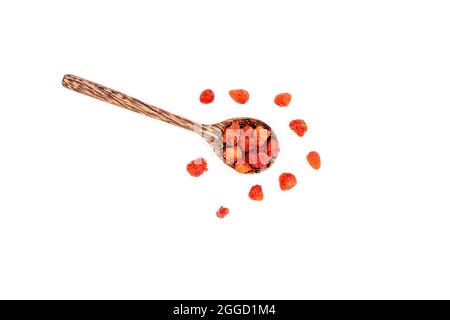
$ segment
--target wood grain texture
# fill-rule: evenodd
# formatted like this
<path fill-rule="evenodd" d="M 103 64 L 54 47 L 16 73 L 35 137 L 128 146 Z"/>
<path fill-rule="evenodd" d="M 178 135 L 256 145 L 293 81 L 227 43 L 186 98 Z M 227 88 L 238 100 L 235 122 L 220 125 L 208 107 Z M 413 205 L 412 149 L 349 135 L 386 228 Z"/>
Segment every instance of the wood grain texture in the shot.
<path fill-rule="evenodd" d="M 140 113 L 159 120 L 181 127 L 188 130 L 195 131 L 196 127 L 200 127 L 199 133 L 209 129 L 207 128 L 203 129 L 201 125 L 196 124 L 192 121 L 183 117 L 173 114 L 155 106 L 143 102 L 137 99 L 112 89 L 74 75 L 65 75 L 62 82 L 63 86 L 69 89 L 86 95 L 135 112 Z"/>

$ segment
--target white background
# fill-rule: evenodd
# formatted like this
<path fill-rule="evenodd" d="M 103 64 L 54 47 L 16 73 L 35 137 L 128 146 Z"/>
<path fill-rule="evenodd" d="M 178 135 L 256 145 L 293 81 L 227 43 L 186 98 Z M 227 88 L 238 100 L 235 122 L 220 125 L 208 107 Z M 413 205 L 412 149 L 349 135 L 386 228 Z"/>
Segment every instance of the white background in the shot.
<path fill-rule="evenodd" d="M 0 298 L 268 298 L 450 298 L 449 114 L 450 102 L 450 5 L 448 1 L 29 1 L 12 1 L 0 4 Z M 281 154 L 272 168 L 261 175 L 240 176 L 221 163 L 202 140 L 189 132 L 67 90 L 60 85 L 64 73 L 72 73 L 106 85 L 199 122 L 210 123 L 236 116 L 253 116 L 268 122 L 275 128 L 281 143 Z M 186 174 L 185 164 L 201 155 L 209 161 L 209 171 L 197 179 Z M 278 175 L 285 171 L 297 174 L 298 186 L 284 194 L 278 188 Z M 287 126 L 293 118 L 305 118 L 310 128 L 304 138 L 297 138 Z M 246 88 L 252 96 L 245 106 L 234 104 L 226 93 L 233 88 Z M 321 153 L 324 167 L 317 172 L 308 167 L 304 155 L 313 148 Z M 273 105 L 274 94 L 286 91 L 294 94 L 290 108 L 281 109 Z M 250 186 L 257 183 L 263 186 L 266 200 L 254 203 L 246 197 Z M 208 107 L 197 102 L 200 91 L 211 87 L 216 93 L 216 101 Z M 214 215 L 220 204 L 230 208 L 230 213 L 223 221 Z"/>

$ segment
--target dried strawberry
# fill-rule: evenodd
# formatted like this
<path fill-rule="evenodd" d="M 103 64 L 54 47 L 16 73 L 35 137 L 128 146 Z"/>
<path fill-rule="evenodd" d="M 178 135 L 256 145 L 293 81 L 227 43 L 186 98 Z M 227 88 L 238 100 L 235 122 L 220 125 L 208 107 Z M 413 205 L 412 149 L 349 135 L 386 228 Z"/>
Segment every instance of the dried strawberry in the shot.
<path fill-rule="evenodd" d="M 240 89 L 229 90 L 229 94 L 234 101 L 240 104 L 245 104 L 249 99 L 249 94 L 246 90 Z"/>
<path fill-rule="evenodd" d="M 321 166 L 321 161 L 319 153 L 315 151 L 310 151 L 307 156 L 307 160 L 310 165 L 313 169 L 318 170 Z"/>
<path fill-rule="evenodd" d="M 223 130 L 223 141 L 225 141 L 228 146 L 235 146 L 238 142 L 240 136 L 242 132 L 240 129 L 240 125 L 238 121 L 233 121 L 230 125 Z"/>
<path fill-rule="evenodd" d="M 266 153 L 260 153 L 250 152 L 249 157 L 249 162 L 253 168 L 262 169 L 262 168 L 266 168 L 271 159 Z"/>
<path fill-rule="evenodd" d="M 262 153 L 262 152 L 258 154 L 258 160 L 257 164 L 259 168 L 263 168 L 267 167 L 267 166 L 271 160 L 271 156 L 270 158 L 266 153 Z"/>
<path fill-rule="evenodd" d="M 242 161 L 243 157 L 243 155 L 241 150 L 239 147 L 235 146 L 236 147 L 227 147 L 225 151 L 225 156 L 226 162 L 231 164 L 236 162 L 237 161 Z"/>
<path fill-rule="evenodd" d="M 293 174 L 289 173 L 282 173 L 279 177 L 279 181 L 280 189 L 284 191 L 288 190 L 294 187 L 297 183 L 296 177 Z"/>
<path fill-rule="evenodd" d="M 294 120 L 293 120 L 289 123 L 289 127 L 299 136 L 302 137 L 306 132 L 308 128 L 304 120 L 298 119 Z"/>
<path fill-rule="evenodd" d="M 281 107 L 285 107 L 288 106 L 291 100 L 291 94 L 287 93 L 281 93 L 277 95 L 276 96 L 274 99 L 274 103 L 279 106 Z"/>
<path fill-rule="evenodd" d="M 200 102 L 204 104 L 208 104 L 214 101 L 215 96 L 214 92 L 210 89 L 205 89 L 207 90 L 202 91 L 199 98 Z"/>
<path fill-rule="evenodd" d="M 221 206 L 217 212 L 216 213 L 217 217 L 219 218 L 223 218 L 229 213 L 229 209 L 222 206 Z"/>
<path fill-rule="evenodd" d="M 232 121 L 231 125 L 228 127 L 231 129 L 238 129 L 240 128 L 240 124 L 239 121 L 235 121 L 237 120 L 233 121 Z"/>
<path fill-rule="evenodd" d="M 258 146 L 263 146 L 270 135 L 271 134 L 270 130 L 267 129 L 261 126 L 257 126 L 254 130 L 254 136 L 257 142 Z"/>
<path fill-rule="evenodd" d="M 263 194 L 262 187 L 259 185 L 256 185 L 252 186 L 249 192 L 249 198 L 256 201 L 260 201 L 263 200 Z"/>
<path fill-rule="evenodd" d="M 188 163 L 186 168 L 188 172 L 191 176 L 198 177 L 204 173 L 208 169 L 206 160 L 203 158 L 198 158 Z"/>
<path fill-rule="evenodd" d="M 243 163 L 245 164 L 238 164 L 235 166 L 235 170 L 239 173 L 240 173 L 244 174 L 249 172 L 253 169 L 252 168 L 248 163 Z"/>
<path fill-rule="evenodd" d="M 244 152 L 248 152 L 256 147 L 256 139 L 252 133 L 253 129 L 252 130 L 248 130 L 247 132 L 240 136 L 239 142 L 239 146 L 242 150 Z"/>
<path fill-rule="evenodd" d="M 276 139 L 271 138 L 269 143 L 267 145 L 267 155 L 272 156 L 270 157 L 277 156 L 280 150 L 279 145 Z"/>

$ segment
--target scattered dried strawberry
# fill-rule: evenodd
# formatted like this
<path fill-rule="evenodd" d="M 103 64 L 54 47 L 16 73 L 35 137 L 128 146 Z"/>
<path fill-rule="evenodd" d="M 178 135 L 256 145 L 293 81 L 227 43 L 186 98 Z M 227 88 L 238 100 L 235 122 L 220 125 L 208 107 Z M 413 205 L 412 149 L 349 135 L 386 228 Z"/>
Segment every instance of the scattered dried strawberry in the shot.
<path fill-rule="evenodd" d="M 289 127 L 299 136 L 302 137 L 306 132 L 308 128 L 304 120 L 298 119 L 294 120 L 293 120 L 289 123 Z"/>
<path fill-rule="evenodd" d="M 277 95 L 276 96 L 274 99 L 274 103 L 279 106 L 281 107 L 285 107 L 288 106 L 291 100 L 291 94 L 287 93 L 281 93 Z"/>
<path fill-rule="evenodd" d="M 249 99 L 249 94 L 246 90 L 240 89 L 234 89 L 236 90 L 231 90 L 230 89 L 229 94 L 234 101 L 240 104 L 245 104 Z"/>
<path fill-rule="evenodd" d="M 206 160 L 203 158 L 198 158 L 188 163 L 186 168 L 188 172 L 191 176 L 198 177 L 204 173 L 208 169 Z"/>
<path fill-rule="evenodd" d="M 263 194 L 262 187 L 259 185 L 256 185 L 252 186 L 249 192 L 249 198 L 256 201 L 260 201 L 263 200 Z"/>
<path fill-rule="evenodd" d="M 217 217 L 219 218 L 223 218 L 229 213 L 229 209 L 222 206 L 221 206 L 217 212 L 216 213 Z"/>
<path fill-rule="evenodd" d="M 199 97 L 200 102 L 204 104 L 208 104 L 214 101 L 215 96 L 214 92 L 211 89 L 207 89 L 203 91 L 202 92 L 200 95 L 200 99 Z"/>
<path fill-rule="evenodd" d="M 289 173 L 282 173 L 279 177 L 279 181 L 280 189 L 284 191 L 288 190 L 294 187 L 297 183 L 296 177 L 293 174 Z"/>
<path fill-rule="evenodd" d="M 315 151 L 310 151 L 307 156 L 307 160 L 310 165 L 313 169 L 318 170 L 321 166 L 321 161 L 319 153 Z"/>

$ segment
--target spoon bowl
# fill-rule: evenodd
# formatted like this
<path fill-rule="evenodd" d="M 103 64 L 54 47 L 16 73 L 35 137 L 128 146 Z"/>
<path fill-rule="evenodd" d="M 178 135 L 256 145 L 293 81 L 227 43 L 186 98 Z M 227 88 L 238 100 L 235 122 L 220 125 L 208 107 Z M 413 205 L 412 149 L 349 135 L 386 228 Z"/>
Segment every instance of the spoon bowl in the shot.
<path fill-rule="evenodd" d="M 242 172 L 238 170 L 238 172 L 248 174 L 259 173 L 267 169 L 273 164 L 277 157 L 279 151 L 273 152 L 274 148 L 278 148 L 278 140 L 276 134 L 268 124 L 258 119 L 247 117 L 238 117 L 224 120 L 215 124 L 207 126 L 201 130 L 202 134 L 210 145 L 214 152 L 225 164 L 234 169 L 239 165 L 249 164 L 248 171 Z M 252 131 L 260 129 L 267 133 L 269 133 L 267 139 L 258 145 L 256 145 L 260 137 L 252 137 L 252 134 L 244 132 L 243 128 L 251 128 Z M 245 153 L 245 157 L 242 156 L 241 161 L 235 157 L 227 157 L 227 149 L 234 148 L 238 151 L 239 145 L 241 145 L 240 152 Z M 226 141 L 227 131 L 231 131 L 229 137 L 235 137 L 236 141 L 231 144 Z M 240 125 L 237 133 L 229 127 L 237 123 Z M 264 160 L 260 159 L 261 152 L 267 154 Z M 249 146 L 244 151 L 242 146 L 245 142 Z"/>

